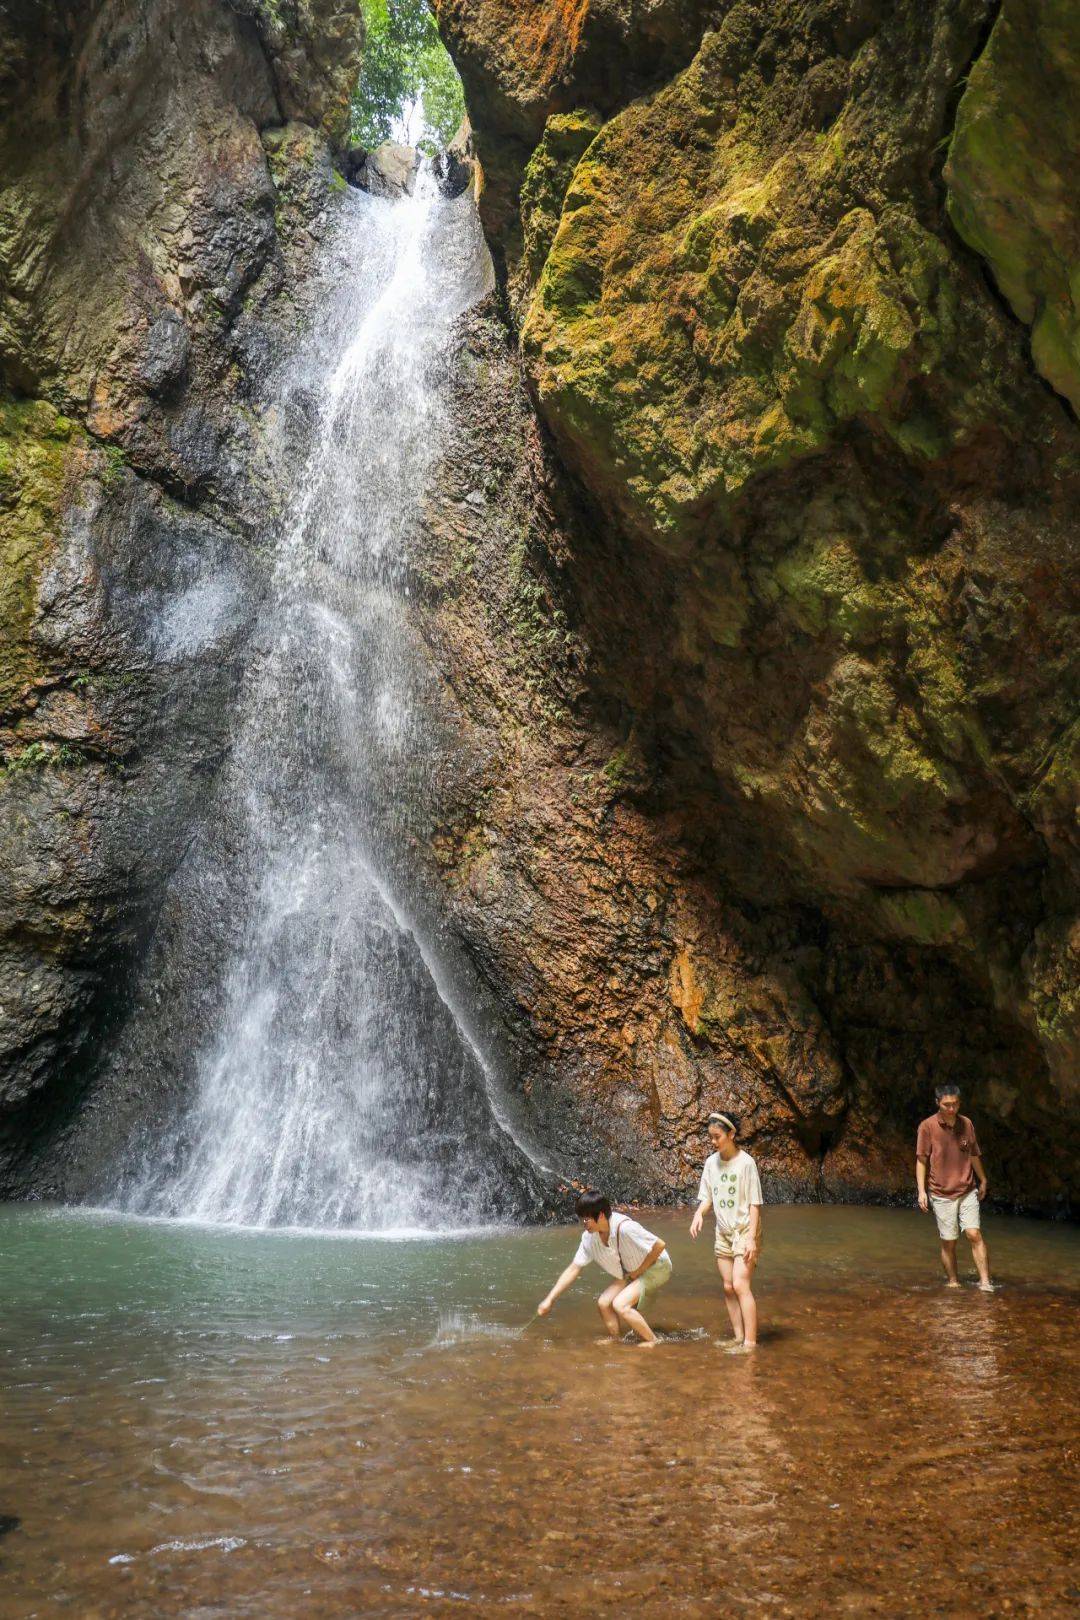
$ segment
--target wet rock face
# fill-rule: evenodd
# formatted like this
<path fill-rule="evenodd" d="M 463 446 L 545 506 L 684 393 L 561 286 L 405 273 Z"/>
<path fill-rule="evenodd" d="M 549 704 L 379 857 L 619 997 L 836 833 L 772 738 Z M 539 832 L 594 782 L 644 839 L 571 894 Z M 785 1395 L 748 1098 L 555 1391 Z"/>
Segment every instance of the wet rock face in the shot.
<path fill-rule="evenodd" d="M 272 6 L 132 0 L 103 11 L 88 4 L 9 6 L 0 25 L 4 86 L 0 155 L 6 186 L 0 226 L 0 1036 L 0 1192 L 47 1192 L 57 1185 L 57 1140 L 124 1013 L 167 881 L 193 834 L 208 782 L 229 743 L 232 703 L 260 590 L 259 552 L 280 501 L 265 450 L 270 360 L 289 327 L 313 229 L 333 198 L 328 137 L 335 136 L 360 57 L 354 5 Z"/>
<path fill-rule="evenodd" d="M 466 191 L 474 183 L 475 171 L 474 151 L 470 124 L 465 118 L 460 129 L 448 148 L 437 153 L 433 161 L 434 171 L 442 194 L 449 199 L 453 199 Z"/>
<path fill-rule="evenodd" d="M 1078 1016 L 1075 665 L 1080 433 L 1070 409 L 1068 304 L 1060 274 L 1078 227 L 1067 182 L 1075 76 L 1054 5 L 1038 37 L 984 3 L 878 8 L 747 0 L 726 7 L 442 4 L 438 14 L 466 82 L 485 192 L 480 207 L 502 266 L 525 373 L 556 453 L 500 543 L 481 539 L 464 488 L 452 523 L 454 601 L 466 576 L 486 607 L 439 604 L 445 647 L 460 649 L 490 624 L 475 678 L 504 718 L 495 729 L 474 703 L 488 794 L 476 824 L 448 818 L 438 848 L 463 928 L 536 1060 L 535 1091 L 589 1154 L 634 1167 L 631 1189 L 683 1190 L 700 1146 L 694 1123 L 706 1106 L 736 1106 L 766 1167 L 791 1190 L 878 1193 L 907 1187 L 912 1129 L 941 1077 L 959 1082 L 989 1144 L 999 1191 L 1044 1208 L 1061 1208 L 1076 1159 Z M 468 486 L 509 488 L 495 407 Z M 1026 133 L 1000 160 L 1000 120 Z M 1035 142 L 1040 192 L 1020 182 Z"/>

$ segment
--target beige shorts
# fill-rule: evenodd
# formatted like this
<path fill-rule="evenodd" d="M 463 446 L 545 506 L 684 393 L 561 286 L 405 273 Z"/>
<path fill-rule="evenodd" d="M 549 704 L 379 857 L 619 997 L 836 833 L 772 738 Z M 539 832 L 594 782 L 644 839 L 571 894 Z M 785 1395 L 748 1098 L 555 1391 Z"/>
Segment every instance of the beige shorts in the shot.
<path fill-rule="evenodd" d="M 718 1257 L 733 1258 L 742 1257 L 750 1234 L 742 1231 L 728 1231 L 717 1227 L 714 1244 L 714 1252 Z M 757 1247 L 759 1256 L 763 1240 L 759 1235 Z"/>
<path fill-rule="evenodd" d="M 975 1188 L 959 1198 L 944 1198 L 930 1195 L 930 1202 L 935 1216 L 940 1237 L 945 1241 L 957 1241 L 960 1231 L 977 1230 L 981 1229 L 981 1208 Z"/>
<path fill-rule="evenodd" d="M 656 1262 L 643 1273 L 640 1279 L 641 1287 L 638 1300 L 639 1307 L 643 1305 L 649 1297 L 670 1280 L 672 1273 L 672 1262 L 665 1251 Z"/>

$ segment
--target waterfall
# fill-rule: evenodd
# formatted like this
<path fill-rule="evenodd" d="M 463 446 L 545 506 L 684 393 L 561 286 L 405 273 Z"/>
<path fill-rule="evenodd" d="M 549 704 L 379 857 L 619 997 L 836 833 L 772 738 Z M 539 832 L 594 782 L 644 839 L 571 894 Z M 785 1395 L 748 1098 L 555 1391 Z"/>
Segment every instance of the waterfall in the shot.
<path fill-rule="evenodd" d="M 235 742 L 218 794 L 222 833 L 199 883 L 204 893 L 219 880 L 230 886 L 233 932 L 207 1028 L 195 1027 L 191 1092 L 164 1138 L 144 1145 L 116 1198 L 131 1211 L 248 1224 L 368 1228 L 471 1224 L 531 1204 L 530 1165 L 494 1115 L 482 1058 L 450 1009 L 408 910 L 400 860 L 410 808 L 431 751 L 420 666 L 407 616 L 407 564 L 428 482 L 444 445 L 443 382 L 454 320 L 484 291 L 490 271 L 471 200 L 445 201 L 424 172 L 413 196 L 393 202 L 353 192 L 341 200 L 337 290 L 319 304 L 312 331 L 284 382 L 286 410 L 303 421 L 304 456 L 252 647 Z M 198 907 L 188 906 L 187 928 L 199 928 Z"/>

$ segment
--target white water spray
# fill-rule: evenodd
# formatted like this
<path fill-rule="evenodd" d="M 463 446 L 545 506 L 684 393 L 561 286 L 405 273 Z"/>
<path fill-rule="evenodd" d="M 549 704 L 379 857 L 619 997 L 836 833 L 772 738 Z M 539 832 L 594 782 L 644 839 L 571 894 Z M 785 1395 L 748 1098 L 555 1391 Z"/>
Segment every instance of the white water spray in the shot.
<path fill-rule="evenodd" d="M 478 1056 L 439 994 L 423 952 L 394 899 L 393 851 L 406 782 L 414 782 L 428 742 L 405 604 L 404 570 L 431 471 L 443 447 L 442 380 L 453 321 L 484 289 L 488 267 L 470 201 L 447 204 L 424 174 L 414 196 L 395 203 L 351 194 L 337 251 L 345 259 L 340 294 L 321 309 L 312 340 L 291 371 L 292 397 L 306 403 L 310 448 L 253 647 L 237 742 L 226 772 L 223 804 L 238 807 L 241 926 L 222 981 L 213 1028 L 191 1032 L 198 1045 L 194 1090 L 172 1141 L 153 1148 L 121 1200 L 130 1210 L 226 1222 L 369 1228 L 482 1221 L 515 1202 L 508 1189 L 525 1164 L 493 1116 Z"/>

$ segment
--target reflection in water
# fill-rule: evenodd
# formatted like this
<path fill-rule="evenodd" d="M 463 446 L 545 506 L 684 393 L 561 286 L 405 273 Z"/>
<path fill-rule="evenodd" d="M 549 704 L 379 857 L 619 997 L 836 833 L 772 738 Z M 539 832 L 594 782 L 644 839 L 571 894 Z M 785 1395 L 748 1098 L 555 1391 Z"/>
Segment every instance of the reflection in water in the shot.
<path fill-rule="evenodd" d="M 685 1217 L 649 1215 L 676 1260 L 655 1324 L 679 1335 L 651 1356 L 595 1346 L 595 1292 L 580 1284 L 542 1324 L 530 1318 L 568 1244 L 567 1232 L 514 1231 L 433 1242 L 356 1241 L 0 1211 L 0 1282 L 8 1307 L 0 1354 L 4 1399 L 0 1447 L 0 1511 L 23 1521 L 0 1542 L 0 1614 L 310 1617 L 449 1615 L 465 1607 L 520 1616 L 634 1610 L 645 1615 L 747 1615 L 1066 1614 L 1073 1527 L 1066 1513 L 1080 1257 L 1074 1231 L 1018 1221 L 993 1223 L 999 1294 L 946 1294 L 936 1281 L 933 1235 L 918 1217 L 896 1211 L 769 1209 L 768 1255 L 759 1273 L 764 1341 L 756 1357 L 727 1357 L 718 1348 L 726 1320 L 710 1252 L 689 1245 Z"/>

